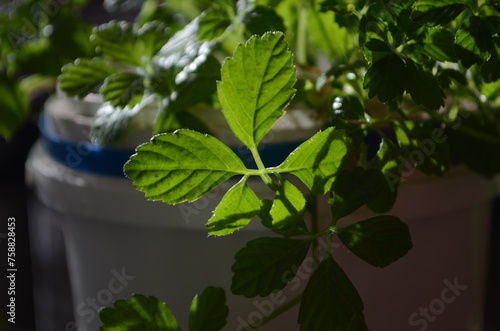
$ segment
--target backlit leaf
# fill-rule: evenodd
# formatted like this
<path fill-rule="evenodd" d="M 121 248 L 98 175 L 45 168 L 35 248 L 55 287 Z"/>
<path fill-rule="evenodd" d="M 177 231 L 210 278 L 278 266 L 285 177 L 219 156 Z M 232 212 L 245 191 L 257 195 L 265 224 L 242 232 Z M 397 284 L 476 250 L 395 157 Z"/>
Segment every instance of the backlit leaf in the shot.
<path fill-rule="evenodd" d="M 282 164 L 275 168 L 277 171 L 290 173 L 300 178 L 314 194 L 320 195 L 329 191 L 332 183 L 339 169 L 343 167 L 345 161 L 350 154 L 350 141 L 343 131 L 337 131 L 332 126 L 324 131 L 318 133 L 302 144 L 293 151 Z"/>
<path fill-rule="evenodd" d="M 137 153 L 125 164 L 125 174 L 132 179 L 135 187 L 146 194 L 147 199 L 160 200 L 166 203 L 171 204 L 195 200 L 234 175 L 245 173 L 246 169 L 242 162 L 232 150 L 214 137 L 189 130 L 179 130 L 173 133 L 162 134 L 155 136 L 150 142 L 137 147 Z"/>
<path fill-rule="evenodd" d="M 255 216 L 260 212 L 261 207 L 261 203 L 259 199 L 255 194 L 252 189 L 247 186 L 247 178 L 246 176 L 226 193 L 216 208 L 212 216 L 207 223 L 208 232 L 213 235 L 227 235 L 247 225 L 251 220 Z"/>
<path fill-rule="evenodd" d="M 142 295 L 136 294 L 129 300 L 115 300 L 113 308 L 105 308 L 99 311 L 99 316 L 104 325 L 99 329 L 102 331 L 134 331 L 138 330 L 159 331 L 179 331 L 181 330 L 175 317 L 168 306 L 154 297 L 146 297 Z"/>
<path fill-rule="evenodd" d="M 295 92 L 294 85 L 296 80 L 294 67 L 292 63 L 292 54 L 289 50 L 283 33 L 269 33 L 261 37 L 254 36 L 244 45 L 239 45 L 231 58 L 227 59 L 222 67 L 222 79 L 218 84 L 218 93 L 225 117 L 236 136 L 249 148 L 255 148 L 260 141 L 273 125 L 284 113 L 283 109 L 289 102 Z"/>

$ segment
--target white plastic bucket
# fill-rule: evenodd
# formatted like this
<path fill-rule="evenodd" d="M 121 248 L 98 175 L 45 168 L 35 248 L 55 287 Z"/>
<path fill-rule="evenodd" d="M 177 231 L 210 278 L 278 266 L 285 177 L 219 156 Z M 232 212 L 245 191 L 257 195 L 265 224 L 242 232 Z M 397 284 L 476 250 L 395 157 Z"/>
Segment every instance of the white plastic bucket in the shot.
<path fill-rule="evenodd" d="M 230 270 L 234 255 L 249 239 L 268 234 L 255 220 L 246 229 L 229 236 L 220 238 L 208 237 L 204 226 L 229 184 L 192 204 L 169 206 L 156 202 L 147 201 L 142 193 L 135 190 L 128 179 L 94 174 L 68 167 L 54 160 L 40 144 L 33 149 L 27 164 L 28 173 L 36 189 L 38 197 L 46 207 L 56 211 L 64 231 L 76 321 L 80 331 L 98 331 L 100 323 L 96 311 L 103 306 L 111 306 L 113 300 L 128 298 L 134 293 L 157 296 L 169 305 L 186 329 L 190 301 L 208 285 L 225 287 L 230 309 L 227 330 L 238 330 L 277 308 L 278 304 L 298 296 L 298 291 L 282 291 L 274 300 L 261 298 L 247 299 L 232 296 L 229 291 L 232 274 Z M 408 255 L 383 270 L 371 267 L 341 247 L 335 249 L 335 256 L 358 290 L 364 301 L 367 323 L 371 329 L 393 331 L 430 330 L 481 331 L 485 265 L 489 222 L 489 204 L 492 194 L 490 183 L 470 173 L 458 170 L 437 181 L 432 178 L 422 178 L 417 175 L 408 178 L 400 190 L 400 196 L 393 212 L 409 225 L 415 247 Z M 296 323 L 298 306 L 266 326 L 262 330 L 298 330 Z M 314 271 L 305 267 L 293 282 L 298 287 L 304 288 L 307 277 Z M 360 220 L 374 215 L 364 209 L 353 217 Z M 320 216 L 329 218 L 327 206 L 324 202 L 320 209 Z M 269 193 L 263 186 L 256 185 L 262 199 Z M 68 324 L 68 330 L 74 329 L 74 324 Z"/>

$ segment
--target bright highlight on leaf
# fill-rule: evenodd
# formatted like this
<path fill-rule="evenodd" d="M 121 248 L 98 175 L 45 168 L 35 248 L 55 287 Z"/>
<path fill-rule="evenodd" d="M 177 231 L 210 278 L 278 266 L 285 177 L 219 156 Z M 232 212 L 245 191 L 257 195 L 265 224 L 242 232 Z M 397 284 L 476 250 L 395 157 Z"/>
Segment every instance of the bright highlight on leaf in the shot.
<path fill-rule="evenodd" d="M 296 81 L 296 72 L 292 62 L 292 54 L 289 50 L 283 33 L 268 33 L 261 37 L 254 36 L 244 45 L 239 45 L 234 53 L 233 57 L 226 60 L 222 67 L 222 79 L 218 84 L 218 93 L 225 117 L 233 132 L 245 145 L 251 149 L 256 147 L 264 136 L 274 124 L 284 113 L 283 109 L 289 102 L 295 92 L 294 85 Z"/>
<path fill-rule="evenodd" d="M 306 200 L 301 191 L 290 182 L 285 179 L 282 184 L 277 190 L 275 198 L 269 211 L 266 212 L 266 215 L 262 215 L 264 224 L 270 228 L 275 232 L 283 234 L 294 235 L 303 234 L 308 232 L 304 221 L 303 216 L 306 206 Z"/>
<path fill-rule="evenodd" d="M 245 174 L 246 169 L 243 163 L 231 149 L 212 136 L 205 135 L 189 130 L 179 130 L 172 134 L 164 134 L 155 136 L 151 141 L 138 147 L 137 152 L 126 164 L 124 169 L 127 176 L 133 180 L 136 188 L 146 193 L 147 198 L 153 200 L 160 200 L 169 204 L 173 204 L 187 201 L 192 202 L 231 177 L 238 174 Z"/>
<path fill-rule="evenodd" d="M 114 302 L 114 308 L 104 308 L 99 312 L 99 316 L 104 325 L 99 329 L 102 331 L 135 331 L 139 330 L 158 331 L 179 331 L 181 330 L 175 317 L 169 307 L 164 303 L 153 297 L 147 297 L 136 294 L 129 300 L 118 300 Z"/>
<path fill-rule="evenodd" d="M 251 220 L 255 216 L 260 212 L 261 206 L 261 202 L 252 189 L 248 187 L 247 182 L 248 177 L 244 177 L 241 181 L 232 187 L 225 195 L 215 210 L 212 217 L 209 220 L 207 224 L 208 232 L 213 235 L 227 235 L 247 225 Z"/>
<path fill-rule="evenodd" d="M 219 331 L 226 325 L 226 321 L 229 310 L 226 304 L 226 297 L 224 289 L 210 286 L 205 289 L 201 294 L 195 297 L 190 308 L 189 323 L 189 331 Z"/>
<path fill-rule="evenodd" d="M 344 166 L 344 161 L 348 159 L 350 149 L 350 141 L 345 135 L 344 131 L 335 131 L 332 126 L 324 131 L 319 132 L 295 149 L 283 163 L 274 169 L 275 171 L 290 173 L 300 178 L 314 194 L 319 195 L 324 194 L 328 192 L 337 173 Z"/>

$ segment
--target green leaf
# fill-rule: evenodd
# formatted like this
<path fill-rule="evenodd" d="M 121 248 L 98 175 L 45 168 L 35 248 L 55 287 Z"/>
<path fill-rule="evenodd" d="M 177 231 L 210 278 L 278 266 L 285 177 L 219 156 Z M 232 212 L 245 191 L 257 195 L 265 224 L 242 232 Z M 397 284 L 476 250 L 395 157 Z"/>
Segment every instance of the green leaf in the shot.
<path fill-rule="evenodd" d="M 183 28 L 183 29 L 175 33 L 159 51 L 154 58 L 155 63 L 166 70 L 181 70 L 188 66 L 189 64 L 203 62 L 211 51 L 212 43 L 199 41 L 197 36 L 198 34 L 200 17 L 197 17 Z"/>
<path fill-rule="evenodd" d="M 494 112 L 487 114 L 463 112 L 459 114 L 456 122 L 449 125 L 445 129 L 447 140 L 450 150 L 451 157 L 454 164 L 458 164 L 463 163 L 476 172 L 487 178 L 491 178 L 500 173 L 500 158 L 494 156 L 500 155 L 500 130 L 497 125 L 499 121 L 499 116 Z"/>
<path fill-rule="evenodd" d="M 443 61 L 456 62 L 456 56 L 454 46 L 455 36 L 450 32 L 442 28 L 436 28 L 432 29 L 429 29 L 423 44 L 423 50 L 425 54 L 435 60 L 439 61 Z"/>
<path fill-rule="evenodd" d="M 142 27 L 137 30 L 137 34 L 138 38 L 136 48 L 136 52 L 138 52 L 144 56 L 151 58 L 163 47 L 170 37 L 170 29 L 163 22 L 155 21 L 145 23 Z"/>
<path fill-rule="evenodd" d="M 251 10 L 249 10 L 246 14 L 244 18 L 244 23 L 247 30 L 247 35 L 262 35 L 270 31 L 287 31 L 283 21 L 282 17 L 277 14 L 273 8 L 260 6 L 256 6 Z"/>
<path fill-rule="evenodd" d="M 174 133 L 163 134 L 155 136 L 151 141 L 138 147 L 135 154 L 125 165 L 125 174 L 132 179 L 135 187 L 146 194 L 147 198 L 151 200 L 160 200 L 168 204 L 173 204 L 187 201 L 191 202 L 197 199 L 234 175 L 244 174 L 247 170 L 242 162 L 232 150 L 214 137 L 187 130 L 179 130 Z"/>
<path fill-rule="evenodd" d="M 62 73 L 59 77 L 60 88 L 70 96 L 77 96 L 81 98 L 92 92 L 97 91 L 98 87 L 102 84 L 107 77 L 119 71 L 113 67 L 107 62 L 97 58 L 91 59 L 76 59 L 75 62 L 67 65 L 62 68 Z"/>
<path fill-rule="evenodd" d="M 485 82 L 486 83 L 490 83 L 496 81 L 500 79 L 500 66 L 497 64 L 500 63 L 500 57 L 497 53 L 493 54 L 489 60 L 481 65 L 481 74 Z"/>
<path fill-rule="evenodd" d="M 367 207 L 376 212 L 381 213 L 388 212 L 393 206 L 396 200 L 398 193 L 398 189 L 401 179 L 402 163 L 404 159 L 398 150 L 385 140 L 383 140 L 380 148 L 375 158 L 370 162 L 369 167 L 373 169 L 379 170 L 383 173 L 386 183 L 383 189 L 379 194 L 378 197 L 367 202 Z"/>
<path fill-rule="evenodd" d="M 487 100 L 492 101 L 496 100 L 496 99 L 500 98 L 500 80 L 490 83 L 483 83 L 480 90 L 482 95 L 486 97 Z"/>
<path fill-rule="evenodd" d="M 470 52 L 482 60 L 487 61 L 495 50 L 494 41 L 494 35 L 498 35 L 499 17 L 485 17 L 471 16 L 462 23 L 457 33 L 455 42 L 457 46 L 466 51 Z M 496 26 L 496 28 L 491 28 Z"/>
<path fill-rule="evenodd" d="M 364 46 L 370 50 L 372 51 L 383 52 L 391 52 L 391 50 L 390 46 L 386 44 L 386 43 L 379 39 L 370 39 Z"/>
<path fill-rule="evenodd" d="M 227 321 L 226 322 L 229 310 L 226 304 L 226 297 L 224 289 L 210 286 L 205 289 L 202 294 L 195 297 L 190 308 L 189 323 L 189 331 L 217 331 L 222 329 L 226 325 Z"/>
<path fill-rule="evenodd" d="M 405 64 L 399 56 L 393 53 L 391 53 L 372 64 L 366 73 L 364 79 L 363 87 L 368 90 L 368 94 L 370 98 L 378 97 L 381 102 L 388 102 L 397 99 L 403 95 L 407 79 L 407 72 Z"/>
<path fill-rule="evenodd" d="M 319 195 L 324 194 L 329 191 L 337 173 L 344 166 L 344 162 L 349 159 L 351 147 L 350 141 L 343 131 L 335 131 L 332 126 L 324 131 L 319 132 L 295 149 L 282 164 L 273 169 L 280 172 L 290 173 L 300 178 L 314 194 Z"/>
<path fill-rule="evenodd" d="M 220 63 L 211 55 L 204 58 L 200 57 L 194 62 L 183 70 L 178 76 L 176 90 L 171 95 L 164 99 L 164 106 L 161 110 L 155 124 L 154 132 L 159 133 L 171 131 L 180 128 L 187 128 L 203 132 L 208 132 L 208 127 L 194 116 L 190 116 L 188 112 L 189 108 L 201 103 L 211 104 L 213 98 L 216 91 L 216 82 L 220 77 Z"/>
<path fill-rule="evenodd" d="M 137 38 L 137 33 L 134 28 L 133 24 L 123 21 L 110 21 L 109 23 L 103 24 L 95 28 L 91 36 L 91 43 L 95 46 L 97 51 L 102 53 L 110 57 L 114 60 L 137 67 L 140 67 L 143 63 L 141 58 L 142 54 L 136 50 Z"/>
<path fill-rule="evenodd" d="M 248 178 L 244 177 L 226 193 L 216 208 L 212 216 L 207 223 L 208 232 L 212 235 L 227 235 L 247 225 L 251 220 L 255 216 L 261 211 L 261 202 L 252 189 L 248 187 L 247 182 Z"/>
<path fill-rule="evenodd" d="M 441 88 L 437 79 L 433 76 L 431 72 L 427 71 L 421 66 L 410 60 L 407 60 L 407 71 L 408 79 L 406 89 L 416 103 L 422 105 L 428 109 L 432 110 L 436 110 L 445 105 L 443 100 L 447 97 Z"/>
<path fill-rule="evenodd" d="M 394 262 L 405 255 L 413 246 L 408 226 L 396 217 L 388 215 L 382 215 L 358 222 L 343 228 L 337 228 L 336 232 L 341 240 L 350 251 L 373 266 L 383 268 Z"/>
<path fill-rule="evenodd" d="M 4 137 L 8 141 L 16 131 L 23 123 L 29 112 L 29 100 L 27 96 L 20 87 L 17 81 L 8 77 L 3 74 L 0 74 L 0 136 Z"/>
<path fill-rule="evenodd" d="M 315 331 L 344 331 L 348 330 L 357 331 L 368 331 L 363 315 L 364 305 L 357 291 L 344 272 L 331 256 L 330 256 L 322 262 L 313 274 L 303 294 L 299 312 L 298 321 L 300 325 L 300 330 Z"/>
<path fill-rule="evenodd" d="M 445 141 L 443 130 L 426 123 L 411 121 L 405 121 L 397 125 L 395 129 L 396 136 L 405 157 L 413 167 L 418 168 L 424 173 L 428 175 L 434 174 L 441 176 L 448 170 L 451 164 L 448 146 Z"/>
<path fill-rule="evenodd" d="M 268 214 L 263 217 L 263 221 L 264 225 L 270 228 L 275 232 L 286 235 L 297 235 L 307 233 L 307 229 L 303 219 L 303 215 L 306 205 L 306 200 L 300 190 L 287 180 L 284 180 L 278 189 L 274 200 Z"/>
<path fill-rule="evenodd" d="M 211 41 L 219 38 L 231 24 L 231 20 L 227 12 L 227 11 L 218 8 L 212 7 L 203 12 L 200 18 L 199 24 L 198 37 L 199 41 Z"/>
<path fill-rule="evenodd" d="M 283 289 L 286 285 L 288 281 L 292 279 L 305 257 L 310 247 L 310 241 L 299 240 L 280 238 L 267 238 L 263 237 L 249 241 L 245 247 L 238 251 L 235 257 L 236 261 L 231 268 L 234 273 L 232 280 L 231 291 L 237 295 L 242 295 L 248 298 L 254 297 L 258 295 L 264 297 L 269 295 L 274 291 Z M 287 273 L 290 277 L 284 277 Z"/>
<path fill-rule="evenodd" d="M 138 74 L 132 73 L 115 73 L 106 78 L 99 92 L 104 96 L 103 101 L 108 102 L 114 107 L 123 108 L 127 106 L 132 107 L 140 103 L 144 95 L 145 88 L 143 83 L 144 77 Z"/>
<path fill-rule="evenodd" d="M 355 10 L 360 11 L 364 6 L 366 2 L 365 0 L 324 0 L 321 4 L 321 10 L 324 11 L 329 11 L 327 10 L 333 11 L 338 14 L 345 15 L 352 14 Z"/>
<path fill-rule="evenodd" d="M 467 0 L 462 0 L 458 1 L 454 0 L 417 0 L 413 6 L 414 10 L 412 14 L 412 19 L 422 23 L 429 23 L 433 25 L 446 25 L 458 16 L 462 11 L 466 9 Z"/>
<path fill-rule="evenodd" d="M 269 33 L 261 37 L 254 36 L 244 45 L 239 45 L 231 58 L 227 59 L 222 67 L 222 79 L 218 84 L 218 94 L 226 120 L 237 137 L 250 149 L 255 149 L 260 141 L 273 125 L 284 113 L 283 109 L 289 102 L 295 92 L 294 85 L 296 81 L 296 73 L 292 61 L 292 54 L 288 49 L 284 35 L 280 33 Z"/>
<path fill-rule="evenodd" d="M 358 167 L 351 170 L 346 170 L 338 175 L 332 187 L 332 196 L 329 202 L 334 218 L 338 219 L 350 214 L 365 204 L 378 198 L 385 187 L 386 183 L 385 177 L 380 170 L 370 169 L 365 169 Z"/>
<path fill-rule="evenodd" d="M 116 300 L 114 303 L 114 308 L 105 308 L 99 311 L 99 316 L 104 325 L 99 329 L 102 331 L 134 331 L 138 330 L 159 331 L 179 331 L 181 330 L 174 315 L 168 306 L 154 297 L 146 297 L 135 293 L 131 300 Z"/>
<path fill-rule="evenodd" d="M 467 80 L 463 74 L 460 71 L 452 69 L 439 69 L 437 77 L 441 86 L 445 88 L 449 87 L 451 84 L 451 80 L 453 80 L 457 83 L 462 85 L 465 86 L 467 85 Z"/>

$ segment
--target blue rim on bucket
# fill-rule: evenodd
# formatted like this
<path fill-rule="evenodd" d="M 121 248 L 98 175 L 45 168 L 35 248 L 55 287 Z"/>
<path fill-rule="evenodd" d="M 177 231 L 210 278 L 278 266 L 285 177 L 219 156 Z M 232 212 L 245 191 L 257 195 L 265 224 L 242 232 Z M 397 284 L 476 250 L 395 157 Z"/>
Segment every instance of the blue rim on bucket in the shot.
<path fill-rule="evenodd" d="M 50 129 L 47 123 L 46 115 L 42 113 L 39 120 L 39 126 L 42 142 L 49 155 L 57 162 L 70 168 L 80 171 L 101 175 L 119 177 L 125 177 L 123 170 L 123 166 L 135 152 L 135 149 L 123 149 L 109 148 L 85 142 L 74 142 L 66 140 Z M 259 146 L 259 151 L 264 163 L 268 167 L 276 166 L 283 162 L 289 154 L 304 141 L 293 141 L 291 142 L 263 145 Z M 249 150 L 242 145 L 241 147 L 235 147 L 231 148 L 242 160 L 245 165 L 249 168 L 257 168 Z"/>

